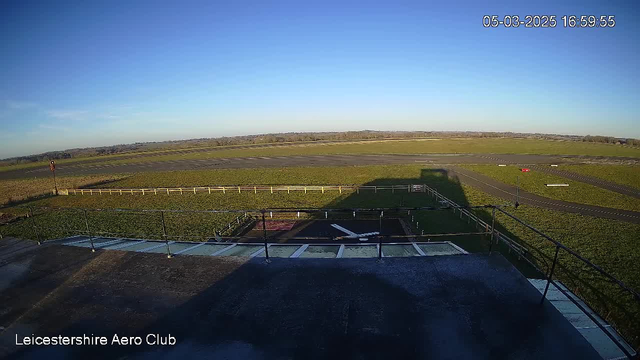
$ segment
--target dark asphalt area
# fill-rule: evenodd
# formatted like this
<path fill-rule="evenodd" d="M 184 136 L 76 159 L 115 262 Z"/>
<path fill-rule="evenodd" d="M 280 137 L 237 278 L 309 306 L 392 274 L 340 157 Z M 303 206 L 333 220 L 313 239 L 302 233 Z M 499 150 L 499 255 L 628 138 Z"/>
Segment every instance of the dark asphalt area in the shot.
<path fill-rule="evenodd" d="M 293 226 L 290 230 L 266 231 L 270 242 L 290 243 L 299 244 L 311 243 L 318 244 L 324 243 L 331 244 L 337 243 L 330 239 L 312 239 L 318 237 L 324 237 L 336 239 L 340 238 L 338 243 L 362 243 L 358 238 L 346 239 L 341 237 L 347 236 L 348 234 L 331 226 L 331 224 L 336 224 L 358 234 L 375 232 L 379 232 L 382 235 L 407 235 L 398 219 L 382 219 L 382 221 L 372 220 L 307 220 L 295 221 Z M 258 221 L 255 228 L 240 235 L 250 237 L 246 242 L 253 242 L 262 243 L 263 232 L 261 229 L 261 222 Z M 385 243 L 394 242 L 403 242 L 412 241 L 407 238 L 386 238 L 381 241 Z M 369 242 L 378 242 L 378 239 L 369 239 Z M 300 239 L 291 239 L 295 237 Z"/>
<path fill-rule="evenodd" d="M 3 307 L 0 320 L 5 329 L 0 332 L 0 357 L 8 359 L 175 359 L 546 359 L 599 359 L 598 354 L 563 316 L 548 301 L 540 305 L 540 293 L 500 254 L 492 254 L 377 259 L 272 259 L 271 263 L 255 258 L 185 256 L 167 259 L 164 255 L 100 250 L 93 254 L 86 249 L 45 244 L 36 250 L 21 253 L 8 260 L 12 267 L 0 266 L 1 277 L 12 277 L 0 291 Z M 92 334 L 112 339 L 113 335 L 146 337 L 148 333 L 176 337 L 174 346 L 81 346 L 17 347 L 14 339 L 31 336 Z M 0 249 L 11 253 L 10 246 Z"/>
<path fill-rule="evenodd" d="M 555 210 L 623 221 L 635 223 L 640 223 L 640 212 L 581 204 L 552 199 L 529 193 L 520 189 L 519 192 L 519 203 L 529 205 Z M 489 177 L 470 170 L 458 167 L 449 167 L 447 170 L 449 175 L 457 177 L 461 183 L 475 187 L 491 195 L 502 198 L 514 203 L 516 196 L 516 187 L 500 182 Z"/>

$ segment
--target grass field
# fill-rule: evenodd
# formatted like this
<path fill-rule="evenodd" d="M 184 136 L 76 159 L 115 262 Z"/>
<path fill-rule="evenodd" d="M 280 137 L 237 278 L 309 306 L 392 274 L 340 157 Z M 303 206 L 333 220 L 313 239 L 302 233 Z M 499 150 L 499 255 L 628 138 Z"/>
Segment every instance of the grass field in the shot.
<path fill-rule="evenodd" d="M 637 291 L 640 289 L 640 253 L 638 249 L 637 236 L 640 232 L 640 225 L 619 221 L 567 213 L 523 205 L 516 210 L 508 210 L 521 219 L 537 228 L 599 266 Z M 573 291 L 582 297 L 603 316 L 621 330 L 627 339 L 633 342 L 636 347 L 640 344 L 640 304 L 629 295 L 598 273 L 573 257 L 560 252 L 560 264 L 556 270 L 556 276 Z M 547 241 L 504 215 L 497 217 L 500 226 L 522 242 L 541 250 L 547 257 L 550 265 L 555 248 Z M 463 186 L 464 198 L 472 204 L 494 203 L 500 200 L 469 186 Z M 484 217 L 489 220 L 489 214 L 485 212 Z M 458 192 L 450 197 L 461 196 Z"/>
<path fill-rule="evenodd" d="M 503 204 L 503 200 L 494 198 L 471 187 L 463 186 L 448 179 L 440 173 L 419 165 L 400 166 L 372 166 L 350 167 L 221 170 L 208 170 L 138 174 L 106 184 L 112 187 L 187 186 L 219 184 L 428 184 L 460 204 Z M 186 209 L 241 209 L 315 207 L 363 207 L 430 206 L 436 204 L 427 194 L 390 193 L 366 194 L 329 192 L 325 193 L 264 193 L 248 193 L 164 195 L 123 195 L 59 196 L 33 201 L 28 205 L 70 208 Z M 511 209 L 516 215 L 581 254 L 635 289 L 640 289 L 640 252 L 637 247 L 637 236 L 640 232 L 640 225 L 548 210 L 524 205 L 517 210 Z M 561 255 L 562 265 L 557 268 L 559 278 L 582 296 L 604 316 L 622 330 L 636 345 L 640 344 L 636 334 L 640 334 L 640 305 L 619 292 L 615 286 L 603 280 L 601 276 L 565 255 Z M 6 235 L 34 238 L 33 223 L 34 219 L 40 231 L 48 231 L 44 236 L 51 238 L 85 229 L 83 213 L 76 209 L 70 209 L 49 213 L 37 213 L 33 219 L 25 219 L 0 229 Z M 161 225 L 158 213 L 133 213 L 89 212 L 89 225 L 93 231 L 115 232 L 147 235 L 157 238 L 161 236 Z M 167 229 L 170 236 L 188 235 L 203 239 L 233 220 L 233 215 L 167 214 Z M 425 233 L 474 231 L 473 227 L 447 211 L 415 213 Z M 553 255 L 553 247 L 546 241 L 503 215 L 498 218 L 498 228 L 529 247 L 539 249 L 547 258 Z M 487 247 L 486 237 L 474 236 L 463 238 L 437 240 L 454 240 L 469 251 L 485 251 Z M 11 213 L 24 212 L 24 208 L 13 208 L 3 210 Z M 514 263 L 519 264 L 512 254 L 505 253 Z M 488 220 L 490 215 L 485 211 L 482 216 Z"/>
<path fill-rule="evenodd" d="M 499 167 L 495 165 L 463 165 L 463 167 L 487 176 L 504 183 L 512 185 L 516 185 L 518 182 L 521 189 L 534 194 L 560 200 L 585 204 L 615 208 L 636 211 L 640 211 L 640 202 L 638 199 L 598 187 L 562 177 L 533 170 L 530 172 L 524 173 L 520 171 L 520 167 L 514 166 Z M 547 183 L 565 183 L 571 185 L 568 187 L 546 187 Z"/>
<path fill-rule="evenodd" d="M 110 164 L 140 163 L 157 161 L 218 158 L 261 156 L 313 155 L 348 154 L 418 154 L 441 153 L 481 153 L 514 154 L 586 155 L 640 158 L 640 148 L 609 144 L 531 139 L 499 138 L 487 138 L 483 139 L 475 138 L 445 139 L 399 140 L 388 140 L 340 143 L 304 144 L 275 145 L 270 147 L 236 149 L 220 148 L 214 148 L 210 151 L 187 152 L 183 153 L 186 149 L 169 151 L 156 151 L 145 153 L 109 155 L 102 157 L 94 157 L 89 159 L 101 159 Z M 47 166 L 44 162 L 0 167 L 0 171 Z M 59 164 L 70 164 L 87 160 L 86 158 L 60 160 Z M 142 155 L 134 158 L 127 158 L 133 155 Z"/>
<path fill-rule="evenodd" d="M 40 178 L 38 179 L 6 180 L 0 181 L 0 206 L 11 202 L 20 201 L 32 197 L 47 194 L 52 194 L 54 189 L 53 178 Z M 121 176 L 115 175 L 96 175 L 92 176 L 79 176 L 57 177 L 58 189 L 84 187 L 96 184 L 101 184 L 123 178 Z"/>
<path fill-rule="evenodd" d="M 601 179 L 635 188 L 640 190 L 640 166 L 626 165 L 565 165 L 561 169 L 581 174 L 596 177 Z"/>

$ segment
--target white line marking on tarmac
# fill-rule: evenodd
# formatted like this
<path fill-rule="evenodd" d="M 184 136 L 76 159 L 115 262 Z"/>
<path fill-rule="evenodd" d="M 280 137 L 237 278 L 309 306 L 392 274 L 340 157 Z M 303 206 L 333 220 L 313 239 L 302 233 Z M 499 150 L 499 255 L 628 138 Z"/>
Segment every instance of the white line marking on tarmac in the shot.
<path fill-rule="evenodd" d="M 151 246 L 151 247 L 138 250 L 135 252 L 144 252 L 152 250 L 158 248 L 162 246 L 166 246 L 167 244 L 167 243 L 162 243 L 157 245 Z M 173 241 L 169 241 L 171 242 L 168 242 L 168 246 L 176 242 Z"/>
<path fill-rule="evenodd" d="M 217 251 L 216 251 L 209 256 L 216 256 L 236 246 L 238 244 L 233 244 L 231 245 L 226 247 Z"/>
<path fill-rule="evenodd" d="M 203 243 L 199 244 L 193 246 L 182 250 L 174 253 L 174 255 L 178 255 L 180 254 L 188 251 L 202 246 L 206 244 L 204 241 Z"/>
<path fill-rule="evenodd" d="M 459 251 L 464 254 L 468 254 L 468 252 L 456 245 L 449 241 L 447 241 L 445 242 Z"/>
<path fill-rule="evenodd" d="M 108 250 L 118 250 L 135 245 L 140 244 L 147 242 L 146 240 L 141 240 L 143 241 L 130 241 L 130 243 L 126 244 L 119 245 Z M 129 240 L 124 240 L 127 241 Z"/>
<path fill-rule="evenodd" d="M 308 248 L 309 244 L 305 244 L 301 246 L 289 257 L 292 258 L 297 258 Z"/>
<path fill-rule="evenodd" d="M 426 256 L 426 254 L 422 251 L 423 250 L 419 248 L 415 242 L 410 243 L 412 244 L 415 249 L 419 254 L 421 256 Z"/>
<path fill-rule="evenodd" d="M 251 258 L 255 257 L 259 255 L 265 251 L 265 248 L 263 247 L 262 246 L 259 250 L 251 254 L 250 257 Z M 269 244 L 268 243 L 267 248 L 271 247 L 271 244 Z"/>

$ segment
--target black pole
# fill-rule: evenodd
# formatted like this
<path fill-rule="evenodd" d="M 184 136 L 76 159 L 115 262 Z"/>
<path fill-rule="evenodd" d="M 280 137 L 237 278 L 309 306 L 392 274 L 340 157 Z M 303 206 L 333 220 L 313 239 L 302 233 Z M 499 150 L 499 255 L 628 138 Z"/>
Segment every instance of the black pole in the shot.
<path fill-rule="evenodd" d="M 87 210 L 85 208 L 84 212 L 84 216 L 86 228 L 87 235 L 89 236 L 91 247 L 91 251 L 94 252 L 95 252 L 95 246 L 94 248 L 93 238 L 90 232 L 90 228 L 89 227 Z"/>
<path fill-rule="evenodd" d="M 559 251 L 560 247 L 556 245 L 556 249 L 553 263 L 548 276 L 547 278 L 547 282 L 540 304 L 544 303 L 549 286 L 552 279 L 553 274 L 557 261 Z"/>
<path fill-rule="evenodd" d="M 489 253 L 491 253 L 492 249 L 493 242 L 495 233 L 495 217 L 496 211 L 495 206 L 492 211 L 492 219 L 491 232 L 489 248 Z"/>
<path fill-rule="evenodd" d="M 167 258 L 171 258 L 172 256 L 170 249 L 166 228 L 164 213 L 164 211 L 161 211 L 162 228 L 163 234 L 163 238 L 164 238 L 167 250 Z"/>
<path fill-rule="evenodd" d="M 382 236 L 380 235 L 378 235 L 378 259 L 381 260 L 382 256 Z"/>
<path fill-rule="evenodd" d="M 35 220 L 32 208 L 30 206 L 29 209 L 29 214 L 32 220 L 32 223 L 33 227 L 37 242 L 38 245 L 41 245 L 41 242 L 39 234 Z"/>
<path fill-rule="evenodd" d="M 265 257 L 267 262 L 269 261 L 269 257 L 267 239 L 266 223 L 265 216 L 265 212 L 263 209 L 262 214 L 263 236 L 265 253 Z"/>
<path fill-rule="evenodd" d="M 51 171 L 53 172 L 54 185 L 55 191 L 55 195 L 58 195 L 58 192 L 56 179 L 55 170 Z"/>

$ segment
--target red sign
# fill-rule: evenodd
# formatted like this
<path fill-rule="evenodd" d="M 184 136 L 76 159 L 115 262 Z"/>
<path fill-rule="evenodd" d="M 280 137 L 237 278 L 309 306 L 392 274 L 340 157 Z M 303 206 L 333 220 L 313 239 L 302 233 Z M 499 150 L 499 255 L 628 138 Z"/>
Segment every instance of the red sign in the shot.
<path fill-rule="evenodd" d="M 524 172 L 530 172 L 530 169 L 528 168 L 522 168 L 521 171 Z"/>
<path fill-rule="evenodd" d="M 55 164 L 54 160 L 51 160 L 49 165 L 51 173 L 52 172 L 56 171 L 55 170 Z"/>

